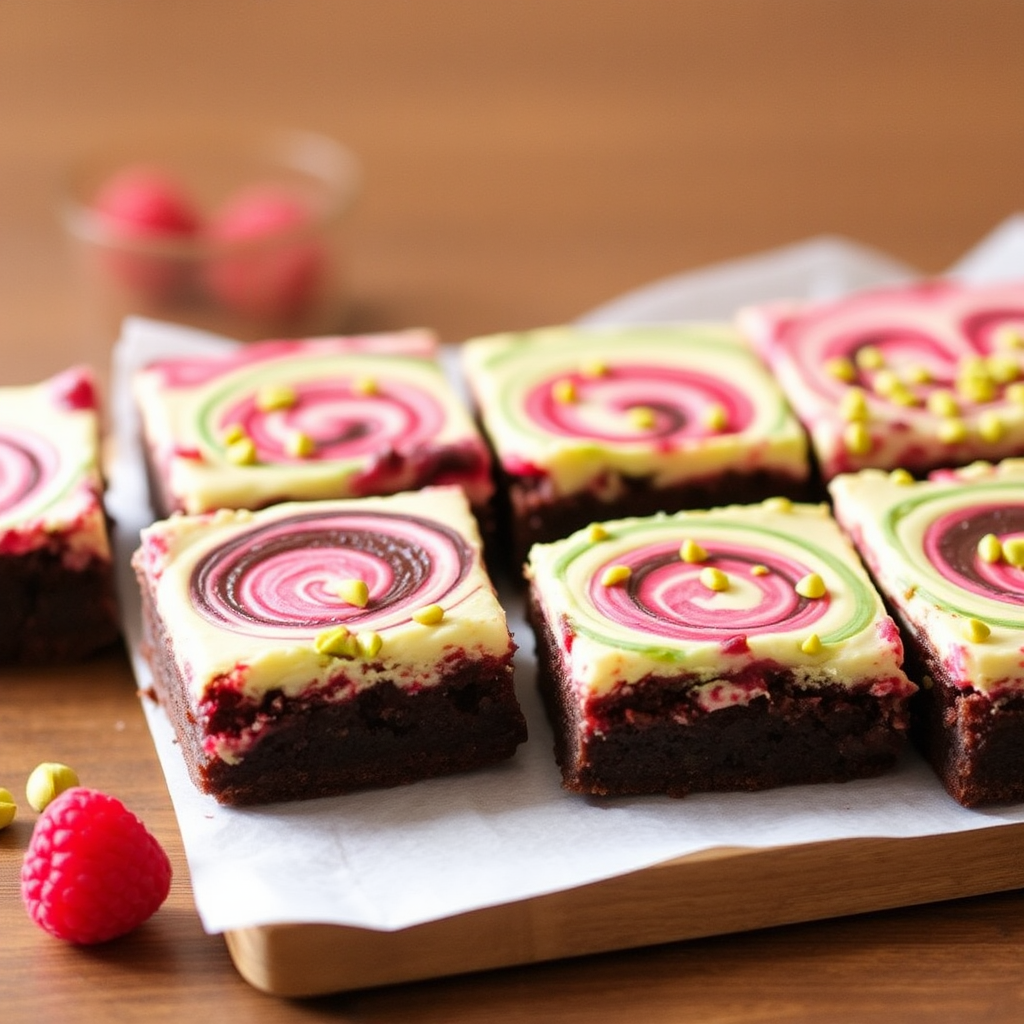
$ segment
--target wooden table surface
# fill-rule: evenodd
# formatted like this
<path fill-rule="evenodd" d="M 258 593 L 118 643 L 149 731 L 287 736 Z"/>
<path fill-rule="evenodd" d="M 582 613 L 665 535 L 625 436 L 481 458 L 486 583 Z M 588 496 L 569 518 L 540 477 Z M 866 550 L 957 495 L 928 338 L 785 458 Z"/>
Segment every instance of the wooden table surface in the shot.
<path fill-rule="evenodd" d="M 1024 204 L 1024 81 L 1021 70 L 1024 6 L 1014 0 L 885 0 L 823 4 L 815 0 L 430 0 L 287 0 L 187 0 L 166 4 L 94 1 L 0 5 L 0 380 L 26 383 L 84 358 L 104 372 L 108 341 L 87 328 L 52 202 L 59 168 L 93 140 L 202 122 L 286 125 L 326 131 L 348 142 L 361 158 L 367 184 L 351 224 L 355 301 L 348 326 L 364 330 L 427 324 L 454 341 L 479 333 L 566 321 L 628 289 L 679 271 L 826 233 L 847 235 L 936 273 Z M 226 1023 L 332 1018 L 379 1022 L 534 1021 L 1019 1021 L 1024 1018 L 1024 893 L 1019 892 L 305 1001 L 285 1001 L 262 995 L 237 976 L 221 938 L 202 933 L 173 814 L 125 659 L 116 653 L 76 668 L 0 672 L 0 784 L 20 795 L 29 770 L 42 759 L 71 762 L 89 784 L 118 794 L 145 819 L 172 856 L 176 876 L 168 903 L 150 923 L 128 939 L 90 950 L 67 947 L 30 925 L 17 895 L 17 870 L 35 817 L 27 809 L 0 837 L 0 1018 L 5 1022 L 216 1019 Z"/>

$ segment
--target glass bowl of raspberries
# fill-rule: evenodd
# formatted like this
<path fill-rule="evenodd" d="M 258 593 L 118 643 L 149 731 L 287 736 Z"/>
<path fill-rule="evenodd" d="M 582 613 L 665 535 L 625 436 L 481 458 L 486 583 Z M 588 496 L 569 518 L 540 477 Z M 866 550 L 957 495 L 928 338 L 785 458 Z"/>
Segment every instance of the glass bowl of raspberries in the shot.
<path fill-rule="evenodd" d="M 342 326 L 349 294 L 343 225 L 359 191 L 359 163 L 348 148 L 327 136 L 305 131 L 248 131 L 219 128 L 182 137 L 169 133 L 147 141 L 134 139 L 78 161 L 67 173 L 61 210 L 63 221 L 74 244 L 84 286 L 103 333 L 115 337 L 125 316 L 137 315 L 198 327 L 241 340 L 334 333 Z"/>

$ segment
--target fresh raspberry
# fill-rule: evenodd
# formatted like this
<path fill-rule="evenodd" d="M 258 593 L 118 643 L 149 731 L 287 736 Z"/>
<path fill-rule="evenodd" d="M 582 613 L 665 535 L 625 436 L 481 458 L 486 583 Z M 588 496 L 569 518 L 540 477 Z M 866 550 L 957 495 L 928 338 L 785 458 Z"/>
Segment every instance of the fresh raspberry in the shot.
<path fill-rule="evenodd" d="M 302 199 L 284 188 L 267 185 L 255 185 L 243 190 L 226 202 L 209 220 L 208 236 L 215 246 L 231 246 L 232 253 L 211 259 L 205 281 L 213 295 L 226 307 L 255 320 L 284 321 L 302 315 L 315 299 L 326 272 L 327 255 L 323 245 L 310 236 L 314 225 L 312 211 Z"/>
<path fill-rule="evenodd" d="M 117 799 L 95 790 L 74 786 L 52 801 L 38 819 L 21 869 L 22 898 L 30 915 L 40 927 L 57 937 L 78 944 L 96 944 L 126 934 L 151 917 L 168 896 L 172 869 L 165 851 L 137 817 Z"/>

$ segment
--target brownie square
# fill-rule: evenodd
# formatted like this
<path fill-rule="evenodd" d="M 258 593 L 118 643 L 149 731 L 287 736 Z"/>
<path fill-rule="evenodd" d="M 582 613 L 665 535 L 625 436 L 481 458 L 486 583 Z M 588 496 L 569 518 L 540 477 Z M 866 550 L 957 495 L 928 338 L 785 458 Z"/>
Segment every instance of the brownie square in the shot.
<path fill-rule="evenodd" d="M 629 519 L 591 526 L 555 543 L 534 546 L 529 556 L 530 617 L 537 639 L 539 685 L 554 727 L 556 756 L 566 789 L 586 794 L 685 794 L 695 791 L 757 790 L 789 784 L 841 781 L 875 775 L 892 766 L 906 741 L 912 685 L 901 668 L 902 648 L 896 628 L 853 550 L 824 506 L 795 504 L 778 499 L 761 504 Z"/>
<path fill-rule="evenodd" d="M 738 323 L 774 371 L 793 408 L 808 430 L 822 476 L 826 479 L 864 468 L 904 469 L 921 478 L 933 469 L 1024 454 L 1024 281 L 980 287 L 938 280 L 862 291 L 837 301 L 814 304 L 779 303 L 740 311 Z"/>
<path fill-rule="evenodd" d="M 507 499 L 504 521 L 517 573 L 532 543 L 556 540 L 593 521 L 761 499 L 774 495 L 807 498 L 810 472 L 805 435 L 768 371 L 732 326 L 693 324 L 604 328 L 560 327 L 470 340 L 463 347 L 463 368 L 480 421 L 494 452 L 500 491 Z"/>
<path fill-rule="evenodd" d="M 75 367 L 39 384 L 0 388 L 0 619 L 0 664 L 76 661 L 115 642 L 120 630 L 99 460 L 99 432 L 96 392 L 90 371 Z"/>
<path fill-rule="evenodd" d="M 998 465 L 980 463 L 959 470 L 938 471 L 927 481 L 913 481 L 906 474 L 868 470 L 836 478 L 831 485 L 837 517 L 854 540 L 900 624 L 907 645 L 908 665 L 923 687 L 915 701 L 915 730 L 934 768 L 951 795 L 965 807 L 1024 800 L 1024 464 L 1024 460 L 1008 460 Z"/>
<path fill-rule="evenodd" d="M 493 490 L 489 451 L 469 413 L 446 378 L 437 358 L 437 341 L 429 331 L 408 331 L 391 334 L 254 343 L 230 352 L 163 359 L 145 366 L 133 379 L 133 390 L 142 425 L 154 507 L 162 518 L 177 510 L 195 514 L 223 508 L 260 508 L 283 501 L 356 497 L 395 493 L 431 485 L 458 484 L 465 489 L 475 509 L 484 514 Z"/>
<path fill-rule="evenodd" d="M 196 516 L 179 515 L 146 528 L 133 560 L 142 594 L 147 651 L 157 696 L 165 706 L 195 785 L 224 804 L 251 804 L 325 796 L 371 786 L 391 786 L 494 764 L 513 755 L 527 728 L 513 690 L 514 644 L 492 586 L 482 566 L 478 530 L 462 489 L 450 486 L 379 498 L 283 504 L 259 511 L 226 511 Z"/>

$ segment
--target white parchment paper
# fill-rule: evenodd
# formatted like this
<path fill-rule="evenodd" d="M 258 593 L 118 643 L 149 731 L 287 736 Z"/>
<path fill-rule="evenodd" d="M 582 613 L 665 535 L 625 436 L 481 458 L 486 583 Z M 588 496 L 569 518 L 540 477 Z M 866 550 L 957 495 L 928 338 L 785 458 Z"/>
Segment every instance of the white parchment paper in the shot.
<path fill-rule="evenodd" d="M 510 762 L 490 770 L 394 789 L 257 809 L 227 809 L 197 792 L 189 781 L 167 718 L 148 700 L 142 701 L 181 828 L 199 915 L 209 933 L 279 923 L 333 923 L 386 931 L 586 884 L 713 847 L 768 847 L 856 837 L 909 837 L 985 828 L 1024 821 L 1024 805 L 968 812 L 950 799 L 917 754 L 909 752 L 894 771 L 876 780 L 791 788 L 756 794 L 694 795 L 679 801 L 661 797 L 588 799 L 564 793 L 553 758 L 551 734 L 534 692 L 533 640 L 524 624 L 518 598 L 507 597 L 510 622 L 520 646 L 516 664 L 517 689 L 529 723 L 530 739 Z M 841 239 L 824 238 L 662 281 L 623 297 L 580 319 L 592 323 L 727 317 L 741 304 L 786 297 L 829 297 L 864 286 L 914 277 L 913 268 Z M 156 355 L 207 349 L 230 342 L 189 330 L 143 320 L 128 320 L 114 354 L 114 416 L 117 458 L 111 476 L 110 509 L 118 524 L 119 575 L 128 637 L 140 688 L 149 686 L 149 672 L 139 655 L 139 598 L 128 561 L 141 529 L 151 518 L 127 381 L 133 367 Z M 1004 223 L 950 271 L 975 282 L 1024 274 L 1024 216 Z"/>

